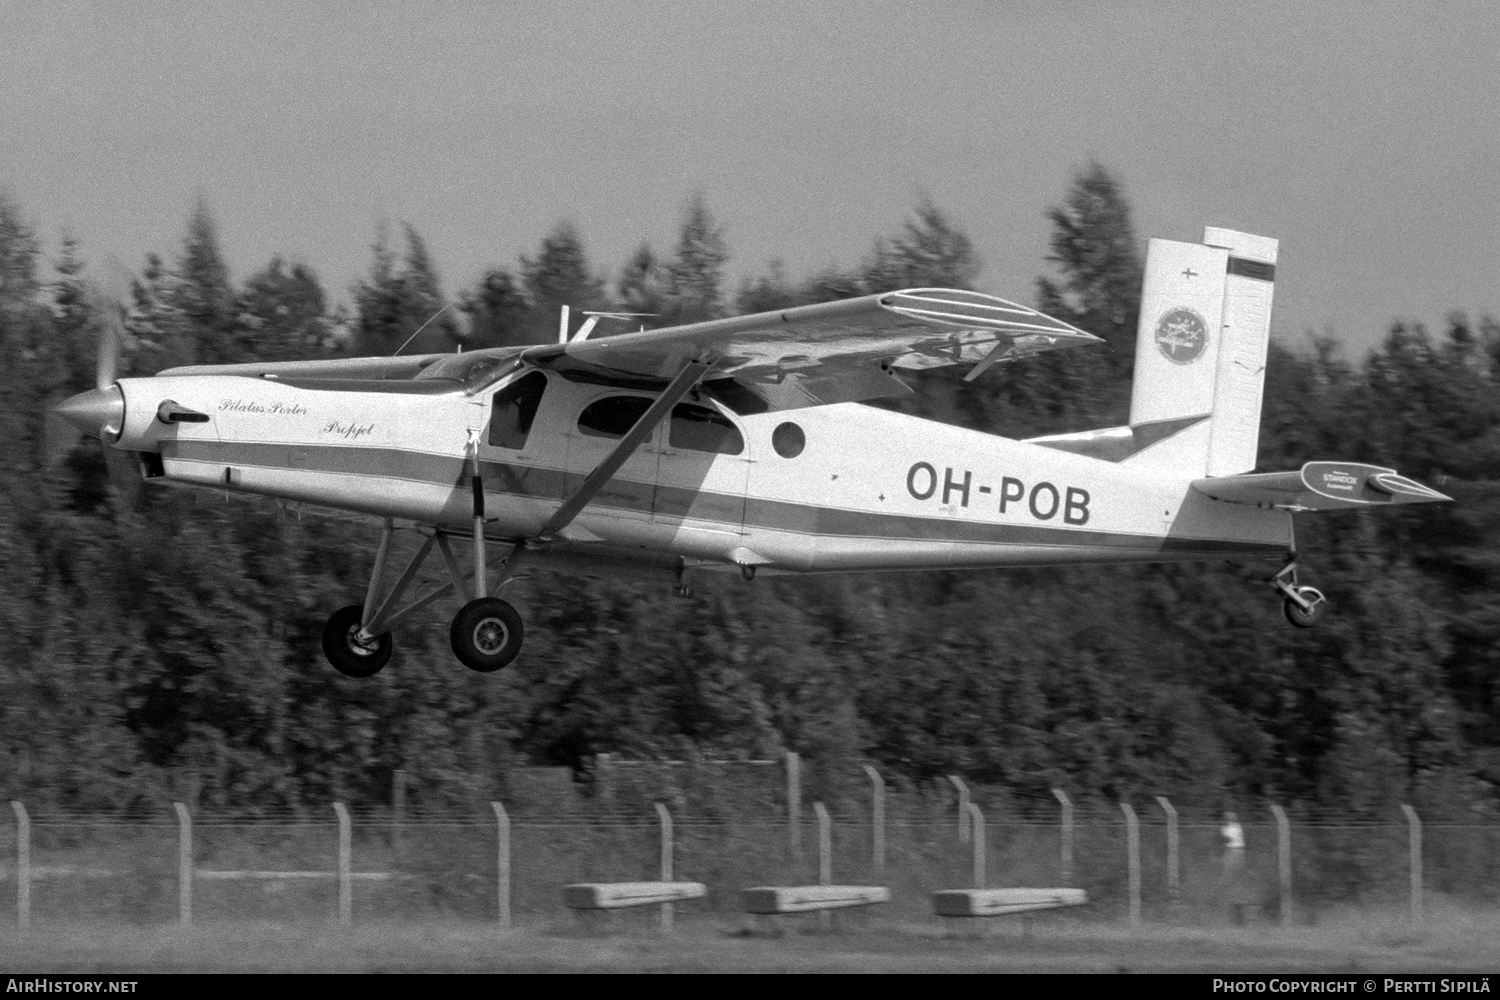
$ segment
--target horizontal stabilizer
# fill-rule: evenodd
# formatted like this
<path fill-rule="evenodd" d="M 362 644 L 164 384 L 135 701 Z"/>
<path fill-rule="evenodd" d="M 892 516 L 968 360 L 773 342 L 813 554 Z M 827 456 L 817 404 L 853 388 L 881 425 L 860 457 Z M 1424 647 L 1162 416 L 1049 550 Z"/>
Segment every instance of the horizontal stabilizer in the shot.
<path fill-rule="evenodd" d="M 1313 511 L 1358 508 L 1398 503 L 1444 502 L 1452 499 L 1388 468 L 1356 463 L 1324 462 L 1308 462 L 1299 471 L 1247 474 L 1195 479 L 1191 485 L 1196 491 L 1217 500 L 1294 511 Z"/>

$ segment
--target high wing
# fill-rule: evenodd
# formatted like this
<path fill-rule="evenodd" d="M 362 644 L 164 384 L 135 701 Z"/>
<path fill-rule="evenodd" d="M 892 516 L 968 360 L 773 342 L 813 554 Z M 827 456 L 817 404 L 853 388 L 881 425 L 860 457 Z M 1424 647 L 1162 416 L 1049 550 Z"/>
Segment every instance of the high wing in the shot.
<path fill-rule="evenodd" d="M 1358 463 L 1324 462 L 1308 462 L 1300 470 L 1200 478 L 1192 482 L 1192 489 L 1216 500 L 1296 511 L 1313 511 L 1347 509 L 1398 503 L 1440 502 L 1452 499 L 1390 469 Z"/>
<path fill-rule="evenodd" d="M 755 413 L 907 394 L 912 391 L 891 371 L 973 363 L 970 380 L 995 363 L 1008 362 L 1045 351 L 1101 343 L 1100 338 L 1030 308 L 989 295 L 965 290 L 919 288 L 609 337 L 533 347 L 487 349 L 462 354 L 183 366 L 157 373 L 164 376 L 225 375 L 311 381 L 432 380 L 461 383 L 472 392 L 523 362 L 576 379 L 659 389 L 694 361 L 709 365 L 701 388 L 738 412 Z"/>
<path fill-rule="evenodd" d="M 738 412 L 763 412 L 905 394 L 912 391 L 890 371 L 978 363 L 971 377 L 996 362 L 1006 362 L 1045 351 L 1102 342 L 1097 337 L 1022 305 L 972 291 L 924 288 L 906 290 L 636 333 L 529 348 L 522 356 L 527 363 L 576 379 L 660 387 L 693 361 L 711 364 L 702 388 Z"/>
<path fill-rule="evenodd" d="M 358 380 L 410 379 L 435 362 L 452 357 L 445 353 L 391 357 L 358 357 L 315 360 L 180 366 L 157 372 L 161 376 L 212 376 L 229 375 L 251 377 Z"/>

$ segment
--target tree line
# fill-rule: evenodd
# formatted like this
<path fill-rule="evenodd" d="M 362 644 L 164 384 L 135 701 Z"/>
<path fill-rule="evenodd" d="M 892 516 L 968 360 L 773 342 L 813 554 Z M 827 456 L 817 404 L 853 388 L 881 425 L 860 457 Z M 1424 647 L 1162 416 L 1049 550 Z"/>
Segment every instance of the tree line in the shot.
<path fill-rule="evenodd" d="M 633 758 L 763 758 L 790 749 L 831 770 L 862 759 L 914 780 L 953 772 L 1038 797 L 1054 786 L 1114 800 L 1165 794 L 1180 802 L 1218 803 L 1255 797 L 1359 815 L 1414 801 L 1429 816 L 1491 814 L 1500 777 L 1500 597 L 1500 324 L 1453 315 L 1440 332 L 1398 323 L 1366 358 L 1348 359 L 1326 338 L 1272 342 L 1258 467 L 1277 470 L 1322 457 L 1386 464 L 1438 486 L 1460 502 L 1385 513 L 1298 517 L 1299 549 L 1335 611 L 1309 632 L 1286 627 L 1262 566 L 1180 565 L 709 581 L 693 601 L 629 584 L 540 575 L 507 590 L 529 623 L 528 647 L 501 675 L 473 675 L 452 661 L 440 608 L 404 628 L 392 666 L 369 681 L 349 681 L 326 667 L 317 641 L 326 615 L 362 594 L 375 547 L 372 523 L 294 517 L 270 503 L 166 489 L 118 496 L 92 440 L 50 462 L 46 409 L 92 384 L 103 269 L 70 237 L 49 260 L 21 205 L 0 195 L 0 429 L 6 441 L 0 491 L 0 793 L 42 806 L 153 810 L 193 775 L 207 807 L 264 810 L 385 801 L 396 768 L 435 802 L 464 803 L 491 793 L 504 768 L 523 763 L 586 767 L 602 751 Z M 381 229 L 348 308 L 335 303 L 309 265 L 278 257 L 239 282 L 228 273 L 208 205 L 192 207 L 181 246 L 128 276 L 125 373 L 149 374 L 171 365 L 443 351 L 555 341 L 559 307 L 630 311 L 651 327 L 911 286 L 973 287 L 982 265 L 959 221 L 927 200 L 841 268 L 793 278 L 778 264 L 730 289 L 728 238 L 703 196 L 687 199 L 673 247 L 643 245 L 612 273 L 590 260 L 579 227 L 562 222 L 513 264 L 490 267 L 476 285 L 448 297 L 417 228 Z M 1049 211 L 1051 249 L 1032 298 L 1040 309 L 1105 337 L 1112 349 L 1049 353 L 965 383 L 949 369 L 913 374 L 919 392 L 894 404 L 909 412 L 1012 437 L 1125 423 L 1143 262 L 1121 179 L 1095 163 L 1078 172 Z"/>

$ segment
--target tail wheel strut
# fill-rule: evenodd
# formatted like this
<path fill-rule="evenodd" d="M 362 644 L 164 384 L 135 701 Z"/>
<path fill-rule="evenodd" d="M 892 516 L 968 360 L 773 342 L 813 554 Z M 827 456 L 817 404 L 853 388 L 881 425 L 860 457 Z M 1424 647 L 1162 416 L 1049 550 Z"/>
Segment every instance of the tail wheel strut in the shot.
<path fill-rule="evenodd" d="M 1311 628 L 1326 612 L 1328 605 L 1326 597 L 1316 588 L 1299 585 L 1297 581 L 1297 559 L 1294 554 L 1282 569 L 1268 581 L 1277 590 L 1283 594 L 1283 612 L 1291 625 L 1301 628 Z"/>

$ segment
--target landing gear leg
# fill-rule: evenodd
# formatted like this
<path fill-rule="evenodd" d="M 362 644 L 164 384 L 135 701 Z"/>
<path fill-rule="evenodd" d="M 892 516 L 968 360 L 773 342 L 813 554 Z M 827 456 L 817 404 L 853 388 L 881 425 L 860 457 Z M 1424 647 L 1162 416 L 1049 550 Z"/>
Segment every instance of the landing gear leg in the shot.
<path fill-rule="evenodd" d="M 393 627 L 454 589 L 453 583 L 440 586 L 398 609 L 398 603 L 413 581 L 439 536 L 428 533 L 388 592 L 382 596 L 381 587 L 395 530 L 393 521 L 387 517 L 383 525 L 381 539 L 364 604 L 343 608 L 330 618 L 323 632 L 323 651 L 334 668 L 349 676 L 367 677 L 379 670 L 389 661 L 394 645 L 391 633 Z"/>
<path fill-rule="evenodd" d="M 1297 557 L 1293 553 L 1287 564 L 1267 582 L 1284 595 L 1283 606 L 1285 616 L 1292 625 L 1301 628 L 1313 627 L 1326 611 L 1328 606 L 1327 600 L 1321 592 L 1313 587 L 1299 586 L 1297 580 Z"/>
<path fill-rule="evenodd" d="M 484 532 L 485 514 L 483 486 L 477 456 L 472 459 L 471 481 L 473 496 L 473 528 L 472 533 L 473 567 L 472 598 L 456 614 L 450 626 L 450 644 L 455 656 L 466 666 L 478 672 L 491 672 L 507 666 L 519 653 L 524 637 L 524 627 L 519 613 L 506 601 L 488 595 L 487 545 Z M 497 586 L 502 585 L 512 577 L 525 548 L 517 543 L 502 565 Z M 444 542 L 443 550 L 456 586 L 461 582 L 458 567 Z"/>

